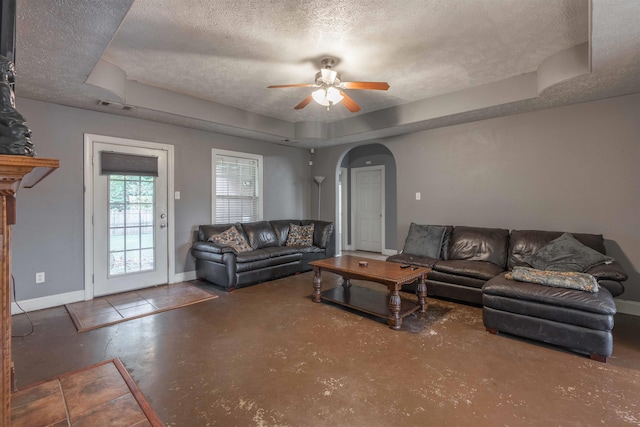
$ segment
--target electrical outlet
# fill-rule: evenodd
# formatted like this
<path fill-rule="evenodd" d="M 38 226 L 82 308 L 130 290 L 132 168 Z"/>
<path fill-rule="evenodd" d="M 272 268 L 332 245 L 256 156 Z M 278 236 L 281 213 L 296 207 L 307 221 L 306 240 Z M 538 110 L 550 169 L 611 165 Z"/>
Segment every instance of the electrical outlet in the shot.
<path fill-rule="evenodd" d="M 45 272 L 38 272 L 37 274 L 36 272 L 35 280 L 36 284 L 44 283 L 45 281 Z"/>

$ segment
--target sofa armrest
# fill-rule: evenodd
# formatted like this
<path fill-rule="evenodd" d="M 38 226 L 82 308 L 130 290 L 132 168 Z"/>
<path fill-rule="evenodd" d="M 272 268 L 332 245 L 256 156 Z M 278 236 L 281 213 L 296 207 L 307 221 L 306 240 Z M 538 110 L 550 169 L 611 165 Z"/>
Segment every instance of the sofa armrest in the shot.
<path fill-rule="evenodd" d="M 192 250 L 196 250 L 204 252 L 208 252 L 217 254 L 230 253 L 235 253 L 233 248 L 227 246 L 223 246 L 213 242 L 203 241 L 197 241 L 199 242 L 194 242 L 192 246 Z"/>
<path fill-rule="evenodd" d="M 586 273 L 593 275 L 598 280 L 610 280 L 622 282 L 628 279 L 628 275 L 623 268 L 617 261 L 613 261 L 612 263 L 608 264 L 603 263 L 595 266 L 587 270 Z"/>

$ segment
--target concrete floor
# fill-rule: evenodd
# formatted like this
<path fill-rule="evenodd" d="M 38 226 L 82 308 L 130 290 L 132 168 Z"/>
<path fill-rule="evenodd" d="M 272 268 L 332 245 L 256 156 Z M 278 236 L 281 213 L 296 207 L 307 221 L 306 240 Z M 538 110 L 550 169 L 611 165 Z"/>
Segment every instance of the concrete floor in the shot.
<path fill-rule="evenodd" d="M 115 357 L 120 358 L 160 418 L 169 426 L 410 426 L 415 425 L 532 426 L 639 425 L 640 417 L 640 317 L 617 315 L 614 333 L 614 352 L 606 365 L 556 348 L 484 332 L 480 308 L 429 298 L 428 314 L 406 317 L 402 331 L 393 331 L 383 322 L 328 304 L 311 302 L 312 272 L 226 293 L 206 284 L 198 283 L 221 297 L 213 300 L 87 332 L 77 333 L 64 306 L 32 313 L 36 331 L 28 337 L 12 340 L 18 388 Z M 25 315 L 14 316 L 14 335 L 29 330 Z M 339 277 L 327 273 L 322 288 L 340 285 Z"/>

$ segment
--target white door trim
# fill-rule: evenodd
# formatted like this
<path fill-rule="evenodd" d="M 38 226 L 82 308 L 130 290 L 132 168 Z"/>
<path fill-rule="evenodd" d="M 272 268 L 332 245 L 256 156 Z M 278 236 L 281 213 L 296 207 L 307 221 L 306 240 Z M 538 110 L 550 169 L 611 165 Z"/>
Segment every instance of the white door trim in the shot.
<path fill-rule="evenodd" d="M 348 168 L 342 167 L 339 168 L 340 174 L 340 181 L 342 189 L 341 200 L 340 202 L 343 216 L 339 218 L 340 224 L 340 231 L 342 236 L 342 240 L 340 243 L 340 247 L 341 251 L 347 250 L 349 249 L 348 238 L 348 214 L 347 216 L 348 208 Z"/>
<path fill-rule="evenodd" d="M 93 276 L 93 267 L 94 263 L 93 254 L 93 248 L 94 242 L 92 221 L 94 213 L 93 208 L 93 144 L 99 142 L 130 147 L 136 147 L 163 150 L 167 151 L 167 193 L 168 225 L 167 248 L 168 256 L 167 275 L 169 283 L 176 283 L 175 266 L 175 220 L 174 209 L 175 205 L 174 198 L 174 146 L 169 144 L 90 134 L 84 134 L 84 240 L 84 258 L 85 280 L 84 294 L 85 300 L 92 300 L 94 295 Z"/>
<path fill-rule="evenodd" d="M 385 222 L 386 218 L 385 207 L 386 204 L 385 199 L 385 165 L 378 165 L 376 166 L 369 166 L 365 167 L 351 168 L 351 193 L 350 197 L 351 201 L 351 247 L 353 250 L 357 250 L 356 237 L 356 207 L 357 203 L 355 195 L 356 193 L 356 172 L 365 171 L 381 170 L 381 212 L 382 216 L 381 221 L 381 253 L 383 253 L 386 247 L 385 236 Z"/>

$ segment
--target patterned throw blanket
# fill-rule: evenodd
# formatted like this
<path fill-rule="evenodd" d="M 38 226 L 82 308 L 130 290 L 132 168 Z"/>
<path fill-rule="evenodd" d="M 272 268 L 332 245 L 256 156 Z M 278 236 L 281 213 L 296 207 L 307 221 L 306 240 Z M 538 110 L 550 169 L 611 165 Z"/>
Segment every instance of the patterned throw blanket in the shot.
<path fill-rule="evenodd" d="M 587 273 L 573 272 L 548 271 L 535 269 L 526 267 L 516 266 L 513 270 L 504 276 L 508 279 L 556 287 L 574 289 L 589 292 L 598 292 L 599 286 L 595 277 Z"/>

